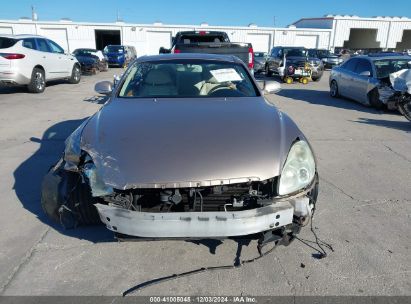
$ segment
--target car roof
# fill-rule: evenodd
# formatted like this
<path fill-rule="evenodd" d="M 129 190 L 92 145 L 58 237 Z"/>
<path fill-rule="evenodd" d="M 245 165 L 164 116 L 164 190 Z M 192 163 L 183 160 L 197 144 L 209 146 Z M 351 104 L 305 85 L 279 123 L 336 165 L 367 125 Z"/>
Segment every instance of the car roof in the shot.
<path fill-rule="evenodd" d="M 0 34 L 0 37 L 2 37 L 14 39 L 18 39 L 33 38 L 40 38 L 47 39 L 46 37 L 38 35 L 26 34 L 13 35 L 7 34 Z"/>
<path fill-rule="evenodd" d="M 366 59 L 370 61 L 384 60 L 389 59 L 397 60 L 406 59 L 411 60 L 411 56 L 405 55 L 383 55 L 379 56 L 371 55 L 373 56 L 365 55 L 361 55 L 359 56 L 355 56 L 350 58 L 357 58 Z"/>
<path fill-rule="evenodd" d="M 138 62 L 161 61 L 168 61 L 181 59 L 184 60 L 201 60 L 218 61 L 236 63 L 242 63 L 242 61 L 236 57 L 231 55 L 221 55 L 211 54 L 191 53 L 180 53 L 176 54 L 165 54 L 139 57 Z"/>

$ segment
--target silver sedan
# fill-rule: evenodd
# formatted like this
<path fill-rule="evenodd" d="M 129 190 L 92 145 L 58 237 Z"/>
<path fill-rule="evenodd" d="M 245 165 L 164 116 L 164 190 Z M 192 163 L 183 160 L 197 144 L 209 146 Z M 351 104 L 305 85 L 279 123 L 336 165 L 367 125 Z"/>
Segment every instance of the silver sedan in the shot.
<path fill-rule="evenodd" d="M 310 144 L 291 118 L 266 101 L 263 94 L 277 91 L 279 83 L 257 83 L 244 64 L 237 57 L 199 54 L 173 54 L 138 58 L 128 69 L 115 88 L 108 81 L 96 84 L 98 93 L 110 95 L 110 100 L 98 112 L 83 123 L 67 140 L 63 157 L 50 171 L 43 182 L 42 207 L 50 217 L 65 222 L 66 215 L 80 223 L 92 223 L 100 220 L 113 232 L 132 236 L 153 238 L 162 237 L 225 237 L 265 233 L 280 239 L 289 239 L 310 221 L 318 193 L 318 179 L 315 158 Z"/>
<path fill-rule="evenodd" d="M 390 84 L 389 75 L 402 69 L 406 69 L 410 68 L 411 56 L 394 56 L 390 54 L 381 55 L 377 55 L 359 56 L 351 58 L 341 65 L 332 69 L 329 80 L 330 88 L 330 95 L 333 97 L 343 96 L 354 100 L 368 106 L 372 106 L 378 108 L 382 108 L 386 102 L 380 95 L 379 88 Z"/>

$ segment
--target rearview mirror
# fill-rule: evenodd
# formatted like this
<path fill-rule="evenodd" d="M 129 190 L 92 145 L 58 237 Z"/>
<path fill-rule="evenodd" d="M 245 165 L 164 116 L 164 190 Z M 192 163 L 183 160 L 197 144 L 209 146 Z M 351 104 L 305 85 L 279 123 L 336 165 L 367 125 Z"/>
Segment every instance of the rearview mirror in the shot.
<path fill-rule="evenodd" d="M 364 71 L 359 74 L 362 76 L 370 77 L 371 75 L 370 71 Z"/>
<path fill-rule="evenodd" d="M 113 83 L 109 81 L 101 81 L 103 82 L 98 82 L 95 86 L 95 91 L 100 94 L 104 95 L 108 95 L 112 93 L 113 89 Z"/>
<path fill-rule="evenodd" d="M 281 86 L 280 83 L 273 81 L 263 81 L 259 80 L 261 81 L 257 81 L 257 83 L 260 89 L 264 91 L 264 94 L 273 94 L 278 92 L 281 90 Z"/>

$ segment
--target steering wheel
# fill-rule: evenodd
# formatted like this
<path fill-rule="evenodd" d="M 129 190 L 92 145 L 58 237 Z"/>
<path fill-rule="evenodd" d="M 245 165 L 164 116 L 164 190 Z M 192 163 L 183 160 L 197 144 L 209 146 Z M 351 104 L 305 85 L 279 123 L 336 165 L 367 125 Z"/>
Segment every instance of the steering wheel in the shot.
<path fill-rule="evenodd" d="M 223 88 L 230 89 L 232 89 L 226 84 L 222 84 L 224 83 L 220 84 L 219 84 L 211 89 L 207 94 L 208 95 L 212 94 L 216 91 Z"/>

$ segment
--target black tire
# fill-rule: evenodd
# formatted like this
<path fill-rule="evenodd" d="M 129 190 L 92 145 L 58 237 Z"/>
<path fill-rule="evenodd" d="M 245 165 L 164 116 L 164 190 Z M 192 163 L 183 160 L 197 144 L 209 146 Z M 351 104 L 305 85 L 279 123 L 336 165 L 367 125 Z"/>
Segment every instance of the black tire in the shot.
<path fill-rule="evenodd" d="M 368 93 L 368 96 L 369 104 L 373 107 L 377 109 L 382 109 L 384 106 L 384 104 L 380 101 L 379 96 L 378 89 L 376 88 L 372 90 Z"/>
<path fill-rule="evenodd" d="M 400 103 L 398 106 L 400 113 L 404 115 L 410 122 L 411 120 L 411 101 L 410 101 L 406 103 Z"/>
<path fill-rule="evenodd" d="M 44 92 L 46 86 L 45 75 L 44 70 L 43 70 L 39 68 L 34 68 L 32 72 L 31 79 L 29 85 L 27 86 L 30 93 L 40 93 Z"/>
<path fill-rule="evenodd" d="M 338 98 L 340 96 L 338 88 L 338 84 L 337 84 L 336 80 L 332 80 L 330 84 L 330 96 L 334 98 Z"/>
<path fill-rule="evenodd" d="M 96 208 L 94 205 L 98 200 L 91 195 L 91 190 L 88 184 L 82 183 L 81 178 L 78 173 L 70 172 L 64 170 L 64 162 L 60 161 L 58 166 L 53 166 L 43 180 L 42 187 L 41 204 L 42 208 L 47 215 L 56 222 L 60 222 L 65 228 L 73 228 L 79 225 L 87 225 L 102 224 Z"/>
<path fill-rule="evenodd" d="M 271 77 L 273 74 L 271 70 L 270 72 L 268 65 L 266 65 L 265 69 L 266 75 L 267 77 Z"/>
<path fill-rule="evenodd" d="M 81 76 L 81 71 L 80 66 L 78 66 L 77 64 L 73 66 L 71 77 L 69 79 L 69 83 L 74 84 L 78 84 L 80 82 Z"/>
<path fill-rule="evenodd" d="M 321 80 L 321 76 L 319 77 L 312 77 L 312 80 L 316 82 L 320 81 Z"/>
<path fill-rule="evenodd" d="M 101 70 L 104 72 L 108 71 L 109 67 L 108 63 L 106 62 L 104 65 L 103 69 Z"/>

